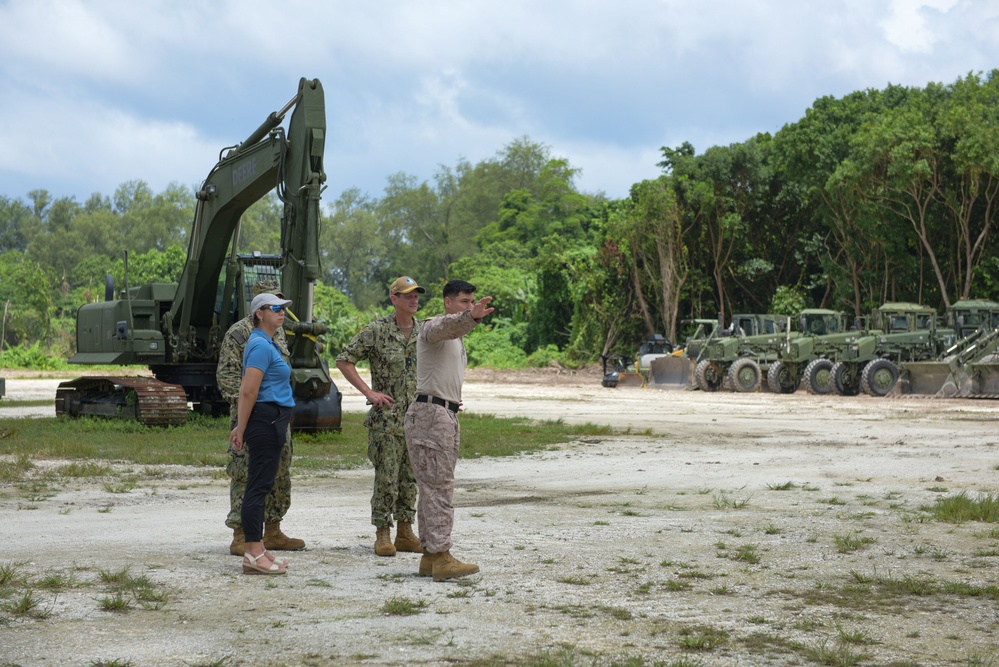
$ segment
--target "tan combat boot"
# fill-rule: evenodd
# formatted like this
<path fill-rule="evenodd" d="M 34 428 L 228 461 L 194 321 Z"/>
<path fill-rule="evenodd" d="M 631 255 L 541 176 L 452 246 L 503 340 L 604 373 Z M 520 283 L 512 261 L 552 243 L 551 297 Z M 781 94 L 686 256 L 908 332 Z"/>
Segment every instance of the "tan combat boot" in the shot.
<path fill-rule="evenodd" d="M 241 527 L 233 528 L 233 538 L 230 547 L 230 554 L 234 555 L 243 556 L 245 549 L 245 543 L 244 532 Z"/>
<path fill-rule="evenodd" d="M 265 529 L 263 539 L 266 549 L 295 551 L 303 549 L 306 546 L 304 540 L 288 537 L 281 531 L 280 522 L 265 523 Z"/>
<path fill-rule="evenodd" d="M 387 526 L 385 527 L 377 528 L 376 535 L 376 541 L 374 547 L 375 555 L 382 556 L 395 556 L 396 549 L 391 540 L 391 528 Z"/>
<path fill-rule="evenodd" d="M 432 577 L 433 573 L 433 567 L 434 561 L 438 558 L 439 554 L 434 554 L 424 551 L 421 558 L 419 566 L 418 576 L 423 577 Z"/>
<path fill-rule="evenodd" d="M 400 521 L 397 525 L 397 533 L 394 544 L 396 551 L 400 552 L 423 553 L 423 549 L 417 536 L 413 533 L 412 524 Z"/>
<path fill-rule="evenodd" d="M 473 574 L 479 572 L 479 567 L 476 565 L 463 563 L 452 556 L 449 551 L 445 551 L 438 554 L 432 554 L 437 557 L 433 560 L 432 572 L 433 580 L 438 582 Z"/>

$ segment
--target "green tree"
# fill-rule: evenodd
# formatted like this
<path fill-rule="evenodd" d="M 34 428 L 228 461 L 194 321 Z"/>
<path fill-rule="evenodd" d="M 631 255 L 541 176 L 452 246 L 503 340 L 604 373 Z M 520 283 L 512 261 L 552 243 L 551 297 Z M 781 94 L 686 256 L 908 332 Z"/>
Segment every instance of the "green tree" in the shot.
<path fill-rule="evenodd" d="M 387 290 L 382 281 L 387 260 L 384 241 L 380 232 L 374 203 L 354 187 L 343 192 L 333 204 L 331 213 L 320 233 L 321 256 L 327 283 L 347 294 L 360 308 L 366 308 L 382 302 L 387 298 Z"/>
<path fill-rule="evenodd" d="M 47 340 L 50 333 L 50 312 L 53 305 L 51 285 L 52 279 L 39 264 L 17 251 L 0 252 L 0 315 L 6 310 L 7 318 L 4 328 L 4 345 L 7 347 Z"/>
<path fill-rule="evenodd" d="M 25 224 L 32 214 L 31 209 L 21 201 L 0 195 L 0 253 L 15 250 L 23 252 L 27 247 L 27 242 Z"/>

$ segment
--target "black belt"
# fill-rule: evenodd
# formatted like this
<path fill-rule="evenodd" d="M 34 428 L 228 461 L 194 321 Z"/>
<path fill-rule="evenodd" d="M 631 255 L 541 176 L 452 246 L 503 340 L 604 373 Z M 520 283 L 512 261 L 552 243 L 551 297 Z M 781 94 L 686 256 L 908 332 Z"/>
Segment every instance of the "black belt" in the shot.
<path fill-rule="evenodd" d="M 448 401 L 442 398 L 434 396 L 430 396 L 423 394 L 417 394 L 415 400 L 416 402 L 423 403 L 429 402 L 439 406 L 446 407 L 453 412 L 457 413 L 459 410 L 459 403 Z"/>

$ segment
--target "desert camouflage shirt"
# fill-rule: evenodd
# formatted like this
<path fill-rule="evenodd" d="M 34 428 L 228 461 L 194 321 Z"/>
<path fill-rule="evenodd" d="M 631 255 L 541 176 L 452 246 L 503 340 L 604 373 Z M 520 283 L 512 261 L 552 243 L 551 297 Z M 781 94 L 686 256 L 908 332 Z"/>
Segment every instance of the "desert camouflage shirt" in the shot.
<path fill-rule="evenodd" d="M 362 329 L 339 354 L 336 360 L 355 364 L 364 359 L 370 361 L 371 387 L 374 391 L 391 396 L 394 400 L 392 408 L 371 408 L 364 423 L 367 428 L 389 431 L 403 436 L 403 422 L 405 414 L 415 394 L 417 377 L 417 339 L 420 329 L 421 321 L 414 318 L 414 329 L 408 340 L 397 324 L 394 314 L 376 320 Z"/>
<path fill-rule="evenodd" d="M 246 343 L 253 329 L 252 318 L 251 314 L 232 325 L 224 336 L 220 351 L 216 379 L 223 397 L 234 410 L 238 402 L 239 390 L 242 379 L 242 372 L 243 354 Z M 287 363 L 290 357 L 285 333 L 283 328 L 279 328 L 276 333 L 274 339 L 284 359 Z"/>

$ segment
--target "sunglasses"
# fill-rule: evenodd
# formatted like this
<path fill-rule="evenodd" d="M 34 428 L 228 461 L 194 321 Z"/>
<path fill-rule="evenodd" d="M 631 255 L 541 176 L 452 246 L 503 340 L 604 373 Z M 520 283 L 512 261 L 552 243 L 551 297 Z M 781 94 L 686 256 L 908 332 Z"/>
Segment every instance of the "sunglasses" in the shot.
<path fill-rule="evenodd" d="M 286 307 L 281 305 L 271 305 L 267 307 L 274 313 L 279 313 L 286 310 Z"/>

